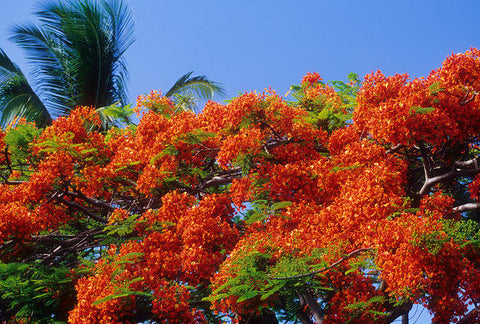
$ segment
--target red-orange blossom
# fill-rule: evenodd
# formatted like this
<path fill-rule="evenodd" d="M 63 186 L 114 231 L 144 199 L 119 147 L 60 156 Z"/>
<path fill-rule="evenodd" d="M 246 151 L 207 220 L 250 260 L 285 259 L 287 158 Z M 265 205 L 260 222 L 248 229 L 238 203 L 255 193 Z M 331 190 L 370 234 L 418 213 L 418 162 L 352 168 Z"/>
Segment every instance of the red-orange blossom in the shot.
<path fill-rule="evenodd" d="M 389 322 L 407 313 L 415 302 L 427 306 L 438 323 L 479 321 L 480 285 L 479 204 L 480 170 L 477 159 L 480 153 L 480 50 L 473 49 L 462 54 L 453 54 L 427 77 L 411 79 L 406 75 L 385 76 L 379 71 L 366 76 L 353 104 L 339 88 L 323 83 L 318 73 L 309 73 L 294 90 L 295 101 L 288 101 L 271 91 L 263 94 L 246 93 L 225 104 L 208 102 L 200 114 L 180 110 L 158 92 L 139 97 L 136 109 L 140 117 L 139 125 L 101 132 L 99 116 L 91 108 L 79 107 L 70 116 L 60 118 L 32 139 L 20 165 L 8 136 L 30 125 L 22 120 L 1 132 L 0 237 L 1 263 L 24 262 L 71 269 L 66 285 L 75 285 L 76 294 L 67 307 L 52 309 L 52 315 L 76 323 L 131 323 L 149 320 L 172 323 L 264 320 L 281 315 L 304 322 Z M 23 315 L 13 306 L 0 315 L 20 319 Z M 0 308 L 11 300 L 0 294 Z M 356 89 L 354 81 L 342 89 Z"/>

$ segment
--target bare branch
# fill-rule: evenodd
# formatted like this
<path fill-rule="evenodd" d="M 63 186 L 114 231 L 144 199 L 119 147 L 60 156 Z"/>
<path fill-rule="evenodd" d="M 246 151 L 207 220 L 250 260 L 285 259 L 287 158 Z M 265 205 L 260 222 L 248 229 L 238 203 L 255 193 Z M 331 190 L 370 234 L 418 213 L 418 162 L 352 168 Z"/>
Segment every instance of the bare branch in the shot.
<path fill-rule="evenodd" d="M 457 167 L 468 167 L 473 165 L 477 170 L 478 168 L 478 162 L 477 157 L 474 158 L 469 160 L 463 161 L 457 161 L 453 164 Z"/>
<path fill-rule="evenodd" d="M 431 188 L 435 185 L 444 181 L 460 176 L 471 176 L 475 175 L 480 172 L 480 167 L 479 169 L 477 162 L 477 158 L 467 161 L 459 161 L 455 162 L 453 168 L 448 172 L 441 175 L 429 178 L 426 178 L 426 180 L 419 192 L 420 195 L 424 195 L 428 193 Z"/>
<path fill-rule="evenodd" d="M 394 146 L 393 146 L 386 151 L 387 154 L 392 154 L 396 152 L 402 148 L 403 148 L 403 145 L 402 144 L 398 144 Z"/>
<path fill-rule="evenodd" d="M 282 145 L 292 142 L 292 139 L 289 138 L 285 136 L 282 138 L 278 138 L 278 137 L 274 139 L 270 139 L 264 144 L 264 148 L 267 152 L 267 153 L 273 148 Z"/>
<path fill-rule="evenodd" d="M 40 260 L 43 264 L 52 265 L 65 259 L 69 255 L 75 254 L 85 250 L 99 246 L 99 240 L 95 237 L 102 233 L 104 226 L 99 227 L 78 233 L 74 236 L 59 235 L 55 233 L 48 235 L 40 235 L 31 237 L 31 242 L 39 244 L 45 244 L 49 245 L 51 250 L 48 252 L 34 253 L 24 260 L 29 261 Z"/>
<path fill-rule="evenodd" d="M 318 324 L 320 324 L 324 322 L 324 316 L 323 311 L 319 305 L 314 295 L 310 292 L 302 292 L 299 296 L 307 305 L 313 316 Z"/>
<path fill-rule="evenodd" d="M 424 143 L 420 141 L 418 144 L 421 153 L 423 165 L 424 169 L 425 179 L 429 179 L 431 176 L 431 170 L 430 155 Z"/>
<path fill-rule="evenodd" d="M 471 203 L 467 203 L 453 208 L 453 211 L 458 212 L 463 212 L 471 210 L 479 209 L 480 207 L 480 202 L 475 202 Z"/>
<path fill-rule="evenodd" d="M 204 182 L 195 188 L 195 191 L 201 191 L 207 188 L 219 185 L 223 185 L 232 182 L 233 179 L 238 178 L 240 177 L 242 172 L 241 168 L 235 168 L 228 170 L 220 172 L 219 172 L 208 177 L 204 180 Z"/>
<path fill-rule="evenodd" d="M 91 212 L 83 206 L 75 202 L 70 201 L 63 198 L 61 199 L 57 199 L 57 201 L 66 205 L 70 207 L 72 207 L 80 211 L 89 217 L 97 221 L 102 223 L 106 223 L 107 221 L 105 218 L 98 216 Z"/>
<path fill-rule="evenodd" d="M 86 196 L 83 194 L 79 192 L 69 192 L 71 191 L 67 192 L 67 195 L 70 196 L 77 198 L 86 202 L 94 206 L 99 207 L 105 209 L 109 211 L 113 211 L 115 208 L 109 204 L 103 201 L 90 197 Z"/>
<path fill-rule="evenodd" d="M 7 167 L 11 173 L 13 172 L 10 159 L 9 156 L 10 155 L 8 151 L 8 143 L 5 147 L 4 153 L 5 157 L 5 162 L 6 160 Z"/>
<path fill-rule="evenodd" d="M 467 99 L 469 93 L 468 89 L 467 92 L 464 97 L 461 103 L 460 104 L 460 105 L 464 105 L 467 104 L 475 99 L 478 94 L 478 91 L 474 91 L 472 94 L 472 97 Z"/>

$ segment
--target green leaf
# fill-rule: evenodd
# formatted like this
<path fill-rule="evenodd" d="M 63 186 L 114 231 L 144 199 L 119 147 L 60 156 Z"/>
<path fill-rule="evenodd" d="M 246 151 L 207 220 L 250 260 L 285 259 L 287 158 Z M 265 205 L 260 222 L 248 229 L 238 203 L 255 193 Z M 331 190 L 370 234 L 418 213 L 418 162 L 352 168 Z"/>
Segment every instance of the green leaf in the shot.
<path fill-rule="evenodd" d="M 130 259 L 143 257 L 142 256 L 145 254 L 141 252 L 131 252 L 127 254 L 123 256 L 122 256 L 121 260 L 125 260 Z"/>
<path fill-rule="evenodd" d="M 290 201 L 282 201 L 280 202 L 275 203 L 272 205 L 272 209 L 275 211 L 285 208 L 292 205 L 293 203 Z"/>
<path fill-rule="evenodd" d="M 388 316 L 389 314 L 385 312 L 381 312 L 373 310 L 368 310 L 368 312 L 373 314 L 376 315 L 384 316 Z"/>
<path fill-rule="evenodd" d="M 412 106 L 409 111 L 410 115 L 420 114 L 424 114 L 429 113 L 435 110 L 435 108 L 431 107 L 424 107 L 416 106 Z"/>
<path fill-rule="evenodd" d="M 249 291 L 248 291 L 243 295 L 238 298 L 237 301 L 239 303 L 252 298 L 253 298 L 257 296 L 261 294 L 260 293 L 256 291 L 251 290 Z"/>
<path fill-rule="evenodd" d="M 269 297 L 274 294 L 278 291 L 284 287 L 284 285 L 279 284 L 274 287 L 274 288 L 270 290 L 266 293 L 261 296 L 261 300 L 265 300 Z"/>
<path fill-rule="evenodd" d="M 129 296 L 131 293 L 126 292 L 128 293 L 123 292 L 125 293 L 121 293 L 109 295 L 103 298 L 97 300 L 92 303 L 93 306 L 98 305 L 105 302 L 115 299 Z"/>

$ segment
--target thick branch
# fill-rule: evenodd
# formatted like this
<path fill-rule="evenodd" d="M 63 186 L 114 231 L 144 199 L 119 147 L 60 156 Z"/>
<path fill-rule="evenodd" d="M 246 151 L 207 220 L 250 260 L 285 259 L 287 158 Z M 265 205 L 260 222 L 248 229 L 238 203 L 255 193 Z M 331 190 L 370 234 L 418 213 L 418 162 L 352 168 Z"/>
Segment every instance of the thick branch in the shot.
<path fill-rule="evenodd" d="M 69 191 L 66 195 L 71 196 L 84 201 L 92 205 L 109 211 L 113 211 L 115 208 L 109 204 L 103 201 L 92 198 L 84 195 L 84 194 L 76 192 L 71 192 Z"/>
<path fill-rule="evenodd" d="M 235 168 L 233 169 L 228 170 L 221 172 L 220 172 L 205 179 L 205 181 L 195 188 L 195 191 L 201 191 L 206 189 L 210 187 L 227 184 L 231 182 L 232 182 L 233 179 L 238 178 L 240 177 L 242 172 L 241 168 Z"/>
<path fill-rule="evenodd" d="M 409 301 L 398 306 L 393 308 L 387 312 L 388 315 L 385 322 L 390 323 L 392 322 L 399 317 L 405 314 L 408 314 L 411 309 L 413 306 L 413 302 Z"/>
<path fill-rule="evenodd" d="M 402 148 L 403 148 L 403 145 L 402 144 L 398 144 L 394 146 L 393 146 L 385 152 L 388 154 L 392 154 L 396 152 Z"/>
<path fill-rule="evenodd" d="M 306 293 L 302 293 L 301 295 L 308 306 L 313 316 L 318 324 L 322 324 L 324 319 L 324 316 L 323 311 L 318 304 L 317 300 L 316 299 L 313 294 L 312 294 L 308 292 Z"/>
<path fill-rule="evenodd" d="M 360 248 L 358 249 L 353 251 L 348 254 L 342 258 L 335 262 L 329 266 L 309 273 L 292 276 L 286 277 L 268 277 L 269 279 L 276 280 L 282 280 L 297 279 L 315 275 L 326 271 L 357 255 L 363 252 L 371 250 L 373 248 Z"/>
<path fill-rule="evenodd" d="M 425 182 L 419 192 L 420 195 L 424 195 L 428 193 L 431 188 L 435 185 L 444 181 L 460 176 L 471 176 L 475 175 L 480 172 L 480 167 L 479 169 L 477 162 L 477 158 L 467 161 L 455 161 L 453 168 L 449 172 L 430 178 L 426 178 Z"/>
<path fill-rule="evenodd" d="M 476 323 L 480 317 L 480 310 L 477 306 L 477 308 L 475 308 L 465 315 L 458 323 L 459 324 L 463 324 Z"/>
<path fill-rule="evenodd" d="M 89 217 L 101 223 L 106 223 L 107 221 L 105 218 L 98 216 L 91 212 L 83 206 L 75 202 L 70 201 L 63 198 L 56 200 L 68 206 L 76 209 L 80 211 Z"/>
<path fill-rule="evenodd" d="M 431 177 L 431 165 L 430 160 L 429 153 L 423 142 L 420 142 L 418 143 L 423 163 L 425 178 L 426 179 L 432 178 Z"/>
<path fill-rule="evenodd" d="M 480 207 L 480 202 L 475 202 L 471 203 L 467 203 L 453 208 L 454 211 L 459 212 L 463 212 L 471 210 L 479 209 Z"/>
<path fill-rule="evenodd" d="M 39 244 L 46 243 L 50 246 L 51 251 L 44 253 L 35 253 L 26 259 L 26 261 L 40 260 L 44 264 L 52 265 L 54 263 L 60 262 L 68 256 L 90 248 L 97 247 L 98 245 L 98 239 L 95 237 L 103 232 L 103 226 L 78 233 L 76 236 L 63 236 L 55 234 L 34 236 L 31 241 Z"/>
<path fill-rule="evenodd" d="M 10 159 L 9 156 L 10 155 L 8 151 L 8 143 L 5 147 L 4 153 L 5 157 L 6 165 L 7 163 L 7 167 L 9 170 L 11 174 L 13 172 Z"/>
<path fill-rule="evenodd" d="M 464 97 L 461 103 L 460 104 L 460 105 L 464 105 L 467 104 L 475 99 L 478 94 L 478 91 L 474 91 L 472 94 L 472 97 L 468 99 L 467 98 L 469 94 L 469 92 L 468 90 Z"/>
<path fill-rule="evenodd" d="M 274 139 L 270 139 L 264 144 L 264 148 L 267 152 L 268 153 L 272 148 L 289 143 L 293 140 L 291 139 L 290 139 L 285 136 L 282 138 L 280 138 L 278 137 Z"/>

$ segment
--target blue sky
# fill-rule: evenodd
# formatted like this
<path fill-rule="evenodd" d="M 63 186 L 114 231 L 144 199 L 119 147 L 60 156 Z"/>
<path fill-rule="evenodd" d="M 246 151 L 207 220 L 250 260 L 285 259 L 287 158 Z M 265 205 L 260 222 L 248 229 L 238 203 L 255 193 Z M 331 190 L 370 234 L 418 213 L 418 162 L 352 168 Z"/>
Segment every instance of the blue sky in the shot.
<path fill-rule="evenodd" d="M 132 102 L 140 94 L 156 89 L 168 90 L 179 76 L 192 70 L 198 75 L 206 75 L 212 80 L 222 83 L 227 91 L 226 98 L 230 98 L 240 92 L 255 90 L 261 91 L 270 86 L 282 95 L 305 74 L 311 71 L 319 72 L 326 80 L 344 80 L 350 71 L 362 75 L 380 69 L 387 75 L 407 72 L 413 76 L 427 75 L 432 69 L 439 67 L 444 58 L 453 52 L 463 52 L 471 47 L 480 46 L 480 23 L 478 16 L 480 1 L 449 1 L 445 0 L 429 1 L 383 1 L 262 0 L 229 1 L 215 0 L 191 1 L 183 0 L 168 1 L 162 0 L 126 0 L 133 9 L 136 20 L 136 41 L 126 54 L 130 73 L 129 96 Z M 23 0 L 19 1 L 2 1 L 0 13 L 0 47 L 27 72 L 22 52 L 8 40 L 11 24 L 34 21 L 33 10 L 42 0 Z"/>
<path fill-rule="evenodd" d="M 196 75 L 206 75 L 212 80 L 222 83 L 227 93 L 225 99 L 235 96 L 240 92 L 255 90 L 261 91 L 270 86 L 281 94 L 286 93 L 291 84 L 297 84 L 307 72 L 317 71 L 327 80 L 344 80 L 351 71 L 362 76 L 378 69 L 388 75 L 407 72 L 412 76 L 426 75 L 433 69 L 438 68 L 445 57 L 453 52 L 463 52 L 472 47 L 480 47 L 480 0 L 397 1 L 381 0 L 376 1 L 252 0 L 237 1 L 213 0 L 126 0 L 133 9 L 136 20 L 136 41 L 126 54 L 130 73 L 129 90 L 130 101 L 134 102 L 137 95 L 148 92 L 152 89 L 168 90 L 179 76 L 193 70 Z M 0 9 L 0 46 L 26 73 L 28 69 L 21 50 L 8 41 L 11 24 L 30 22 L 34 20 L 32 13 L 41 0 L 3 0 Z M 420 308 L 411 313 L 412 323 L 430 323 L 427 311 Z"/>

